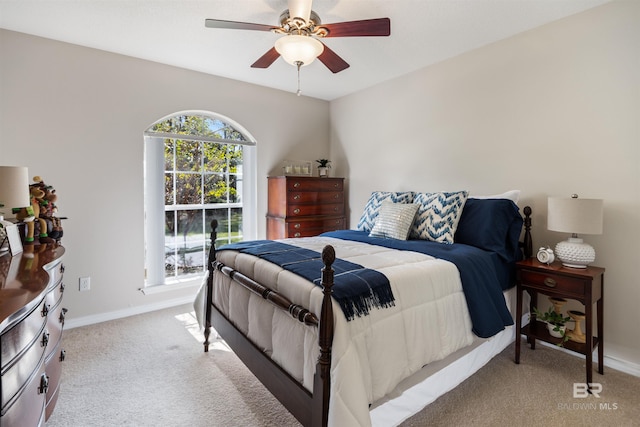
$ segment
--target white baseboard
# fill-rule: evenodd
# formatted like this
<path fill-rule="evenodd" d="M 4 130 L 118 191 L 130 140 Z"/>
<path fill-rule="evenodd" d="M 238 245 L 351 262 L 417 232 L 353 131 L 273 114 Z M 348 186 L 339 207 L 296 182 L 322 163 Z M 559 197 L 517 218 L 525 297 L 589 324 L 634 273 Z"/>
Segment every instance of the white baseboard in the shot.
<path fill-rule="evenodd" d="M 156 303 L 140 306 L 132 307 L 120 310 L 66 320 L 64 325 L 65 329 L 70 329 L 122 318 L 159 310 L 189 303 L 193 303 L 194 297 L 193 295 L 188 295 L 186 296 Z"/>
<path fill-rule="evenodd" d="M 604 356 L 604 366 L 610 368 L 635 376 L 640 378 L 640 365 L 632 362 L 605 355 Z M 584 356 L 575 352 L 568 350 L 557 345 L 538 340 L 535 342 L 566 353 L 577 357 L 584 358 Z M 592 353 L 593 361 L 597 362 L 597 349 Z"/>

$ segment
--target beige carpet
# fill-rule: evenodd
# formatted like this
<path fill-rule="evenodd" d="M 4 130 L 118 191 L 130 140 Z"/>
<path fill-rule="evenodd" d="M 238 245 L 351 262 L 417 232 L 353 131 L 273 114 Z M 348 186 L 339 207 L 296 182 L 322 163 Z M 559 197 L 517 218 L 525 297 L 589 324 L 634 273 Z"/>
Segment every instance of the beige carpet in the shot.
<path fill-rule="evenodd" d="M 47 423 L 47 427 L 132 426 L 298 426 L 297 422 L 262 386 L 227 348 L 219 341 L 207 355 L 202 351 L 201 338 L 188 305 L 66 331 L 63 346 L 68 354 L 63 369 L 60 396 L 56 409 Z M 407 421 L 402 426 L 511 426 L 640 426 L 640 379 L 606 368 L 604 377 L 594 373 L 594 379 L 604 387 L 600 398 L 573 399 L 573 383 L 584 381 L 584 360 L 543 346 L 532 351 L 524 345 L 520 365 L 513 364 L 513 347 L 505 350 L 475 375 Z"/>

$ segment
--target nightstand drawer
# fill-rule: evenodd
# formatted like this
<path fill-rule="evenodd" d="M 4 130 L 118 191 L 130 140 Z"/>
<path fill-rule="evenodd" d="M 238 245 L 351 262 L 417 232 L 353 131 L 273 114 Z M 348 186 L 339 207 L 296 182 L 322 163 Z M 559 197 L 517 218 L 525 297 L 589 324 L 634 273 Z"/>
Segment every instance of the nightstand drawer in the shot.
<path fill-rule="evenodd" d="M 579 296 L 582 296 L 586 294 L 586 287 L 589 283 L 584 280 L 555 274 L 548 274 L 526 270 L 520 270 L 520 282 L 531 288 L 536 288 L 542 291 L 550 291 Z"/>

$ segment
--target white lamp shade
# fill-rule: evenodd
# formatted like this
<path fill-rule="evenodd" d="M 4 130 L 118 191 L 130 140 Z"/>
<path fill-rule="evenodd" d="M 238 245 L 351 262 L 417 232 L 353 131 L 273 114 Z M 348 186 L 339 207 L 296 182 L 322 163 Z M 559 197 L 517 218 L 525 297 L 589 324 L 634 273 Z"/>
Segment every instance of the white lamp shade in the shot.
<path fill-rule="evenodd" d="M 296 66 L 299 61 L 303 67 L 313 62 L 324 50 L 324 46 L 321 42 L 310 36 L 295 35 L 287 35 L 280 38 L 275 42 L 275 49 L 283 58 L 289 64 Z"/>
<path fill-rule="evenodd" d="M 3 212 L 10 213 L 12 208 L 20 208 L 30 206 L 28 168 L 16 166 L 0 166 L 0 204 L 4 205 Z"/>
<path fill-rule="evenodd" d="M 602 234 L 603 230 L 603 200 L 599 199 L 560 198 L 548 197 L 548 207 L 547 226 L 548 230 L 562 232 L 577 234 Z"/>

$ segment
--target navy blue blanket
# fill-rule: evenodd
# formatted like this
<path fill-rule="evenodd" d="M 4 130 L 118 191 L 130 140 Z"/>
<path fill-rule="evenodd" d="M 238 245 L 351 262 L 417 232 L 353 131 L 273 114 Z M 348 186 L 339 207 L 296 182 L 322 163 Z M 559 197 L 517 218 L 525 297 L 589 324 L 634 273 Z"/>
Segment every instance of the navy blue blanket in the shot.
<path fill-rule="evenodd" d="M 484 338 L 490 337 L 503 330 L 505 326 L 512 325 L 513 320 L 508 310 L 501 289 L 508 289 L 509 285 L 503 282 L 508 281 L 509 274 L 505 274 L 503 269 L 509 268 L 496 253 L 487 251 L 468 245 L 456 243 L 450 245 L 423 240 L 401 240 L 369 237 L 367 232 L 351 230 L 341 230 L 321 234 L 324 236 L 367 243 L 390 248 L 419 252 L 449 261 L 455 264 L 460 273 L 462 285 L 473 326 L 473 332 L 478 336 Z"/>
<path fill-rule="evenodd" d="M 338 302 L 348 321 L 357 316 L 368 315 L 370 308 L 375 307 L 382 308 L 394 305 L 394 297 L 387 277 L 377 271 L 340 259 L 336 259 L 332 266 L 334 273 L 333 298 Z M 321 271 L 324 266 L 320 253 L 310 250 L 269 240 L 252 241 L 240 242 L 223 246 L 217 251 L 230 250 L 235 250 L 265 259 L 312 282 L 317 285 L 321 284 Z"/>

